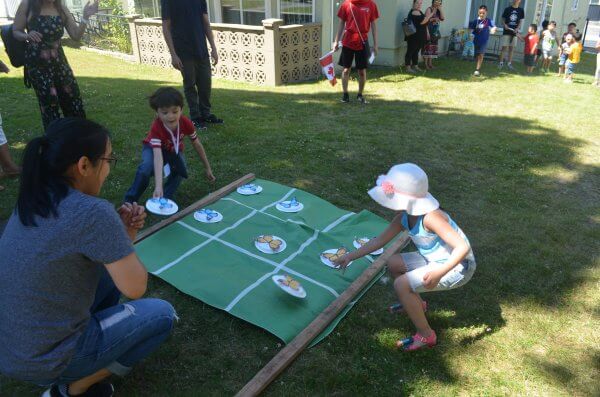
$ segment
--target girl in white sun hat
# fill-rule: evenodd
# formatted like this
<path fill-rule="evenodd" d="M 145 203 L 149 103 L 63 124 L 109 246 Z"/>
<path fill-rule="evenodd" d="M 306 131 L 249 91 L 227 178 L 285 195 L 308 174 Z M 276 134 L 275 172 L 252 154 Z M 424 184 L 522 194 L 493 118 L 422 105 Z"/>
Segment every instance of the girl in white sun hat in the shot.
<path fill-rule="evenodd" d="M 470 280 L 476 268 L 474 257 L 468 239 L 448 214 L 439 208 L 439 203 L 428 191 L 428 178 L 424 171 L 413 163 L 404 163 L 392 167 L 386 175 L 382 175 L 377 179 L 376 186 L 367 192 L 377 203 L 398 212 L 389 226 L 378 236 L 357 250 L 349 253 L 338 260 L 337 265 L 343 269 L 352 261 L 364 256 L 384 246 L 403 230 L 408 230 L 411 239 L 418 251 L 393 255 L 388 261 L 388 268 L 394 280 L 394 287 L 401 303 L 391 306 L 392 311 L 405 311 L 417 329 L 412 343 L 403 348 L 407 351 L 413 351 L 425 346 L 432 347 L 437 343 L 436 334 L 429 324 L 425 316 L 427 306 L 419 294 L 425 292 L 448 290 L 462 286 Z M 398 341 L 397 346 L 402 348 L 402 342 Z"/>

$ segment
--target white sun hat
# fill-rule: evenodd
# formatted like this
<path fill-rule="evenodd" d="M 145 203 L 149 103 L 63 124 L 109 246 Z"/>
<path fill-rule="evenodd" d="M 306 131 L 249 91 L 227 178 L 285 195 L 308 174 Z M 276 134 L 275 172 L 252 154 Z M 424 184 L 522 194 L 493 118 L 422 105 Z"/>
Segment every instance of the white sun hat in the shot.
<path fill-rule="evenodd" d="M 408 214 L 417 216 L 425 214 L 439 208 L 439 203 L 428 191 L 428 179 L 426 173 L 417 165 L 410 163 L 404 163 L 392 167 L 387 174 L 379 176 L 376 182 L 376 186 L 367 192 L 376 201 L 383 206 L 395 210 L 405 210 Z"/>

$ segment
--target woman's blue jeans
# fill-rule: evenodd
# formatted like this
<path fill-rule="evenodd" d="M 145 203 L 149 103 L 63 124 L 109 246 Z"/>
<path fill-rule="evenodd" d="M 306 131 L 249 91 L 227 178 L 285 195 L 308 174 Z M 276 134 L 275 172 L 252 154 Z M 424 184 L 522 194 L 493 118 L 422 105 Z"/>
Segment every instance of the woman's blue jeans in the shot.
<path fill-rule="evenodd" d="M 88 326 L 78 341 L 76 352 L 69 364 L 58 379 L 48 381 L 45 385 L 69 383 L 93 374 L 102 369 L 108 369 L 111 373 L 122 376 L 127 374 L 134 365 L 159 347 L 171 332 L 174 322 L 177 317 L 174 309 L 168 302 L 158 299 L 141 299 L 119 304 L 120 294 L 107 271 L 103 267 L 103 272 L 91 311 L 92 315 Z"/>

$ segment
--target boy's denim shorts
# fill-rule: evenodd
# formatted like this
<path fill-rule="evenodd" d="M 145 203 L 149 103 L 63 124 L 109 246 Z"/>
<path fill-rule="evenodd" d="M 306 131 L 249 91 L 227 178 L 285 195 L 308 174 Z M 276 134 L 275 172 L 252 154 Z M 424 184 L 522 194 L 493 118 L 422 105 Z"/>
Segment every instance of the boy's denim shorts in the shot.
<path fill-rule="evenodd" d="M 568 58 L 568 55 L 566 54 L 562 54 L 559 58 L 559 66 L 564 66 Z"/>
<path fill-rule="evenodd" d="M 407 275 L 412 291 L 419 293 L 448 290 L 460 287 L 467 283 L 472 277 L 476 269 L 476 264 L 474 260 L 465 260 L 456 266 L 445 275 L 441 279 L 437 286 L 432 289 L 426 289 L 423 284 L 423 279 L 424 275 L 442 265 L 441 263 L 433 262 L 428 262 L 419 252 L 415 251 L 414 252 L 402 253 L 401 256 L 407 268 Z"/>
<path fill-rule="evenodd" d="M 566 65 L 566 74 L 569 75 L 574 74 L 575 69 L 576 65 L 576 64 L 571 62 L 567 60 Z"/>

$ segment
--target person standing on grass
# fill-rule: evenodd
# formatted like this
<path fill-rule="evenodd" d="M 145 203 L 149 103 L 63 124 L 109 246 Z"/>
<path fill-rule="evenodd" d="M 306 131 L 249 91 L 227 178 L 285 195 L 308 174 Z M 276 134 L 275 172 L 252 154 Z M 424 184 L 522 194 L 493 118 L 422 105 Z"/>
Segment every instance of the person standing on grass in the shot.
<path fill-rule="evenodd" d="M 556 46 L 557 41 L 556 38 L 556 30 L 555 32 L 556 25 L 556 21 L 551 21 L 548 25 L 546 30 L 543 31 L 541 36 L 542 46 L 542 55 L 543 59 L 542 66 L 542 70 L 547 73 L 549 71 L 552 61 L 554 49 Z"/>
<path fill-rule="evenodd" d="M 113 385 L 101 382 L 112 374 L 123 376 L 136 364 L 158 348 L 171 333 L 176 317 L 175 309 L 167 302 L 159 299 L 141 299 L 147 288 L 147 271 L 136 255 L 133 244 L 138 231 L 144 226 L 146 214 L 143 207 L 136 204 L 125 204 L 116 211 L 112 204 L 98 197 L 105 180 L 116 163 L 108 131 L 97 123 L 80 118 L 64 118 L 50 123 L 45 134 L 30 141 L 25 148 L 17 205 L 0 239 L 0 370 L 1 374 L 49 388 L 42 397 L 92 396 L 107 397 L 114 395 Z M 121 294 L 132 300 L 119 304 Z"/>
<path fill-rule="evenodd" d="M 581 37 L 582 37 L 580 33 L 576 33 L 567 37 L 571 37 L 571 41 L 569 43 L 568 54 L 568 58 L 565 67 L 565 83 L 572 83 L 575 73 L 576 65 L 581 61 L 581 55 L 583 51 L 583 46 L 581 42 Z"/>
<path fill-rule="evenodd" d="M 433 0 L 431 7 L 428 7 L 425 14 L 426 18 L 429 17 L 429 21 L 427 27 L 427 39 L 424 47 L 423 54 L 426 69 L 433 69 L 434 67 L 432 63 L 434 59 L 438 57 L 438 41 L 440 36 L 440 24 L 445 18 L 442 9 L 442 0 Z"/>
<path fill-rule="evenodd" d="M 509 70 L 514 70 L 512 64 L 513 52 L 516 40 L 516 36 L 520 32 L 522 20 L 525 18 L 525 11 L 519 6 L 521 1 L 522 0 L 513 0 L 512 5 L 506 8 L 502 13 L 503 27 L 502 46 L 499 59 L 499 69 L 504 68 L 504 60 L 507 59 L 507 66 Z"/>
<path fill-rule="evenodd" d="M 405 55 L 405 68 L 408 73 L 414 73 L 422 71 L 418 68 L 419 53 L 423 48 L 427 39 L 427 26 L 430 18 L 434 15 L 427 16 L 421 11 L 422 5 L 422 0 L 413 0 L 413 5 L 407 17 L 412 22 L 416 29 L 416 33 L 404 38 L 407 43 L 407 47 Z"/>
<path fill-rule="evenodd" d="M 537 34 L 537 24 L 531 24 L 528 29 L 527 35 L 523 37 L 519 35 L 517 36 L 520 40 L 524 41 L 524 64 L 527 68 L 526 73 L 531 74 L 532 73 L 536 63 L 536 59 L 537 49 L 539 41 L 539 37 Z"/>
<path fill-rule="evenodd" d="M 60 110 L 65 117 L 85 117 L 85 112 L 78 85 L 63 50 L 61 42 L 65 29 L 71 38 L 77 41 L 81 39 L 85 31 L 89 18 L 98 11 L 98 0 L 86 4 L 83 9 L 83 16 L 78 24 L 75 20 L 70 11 L 60 0 L 23 0 L 17 10 L 13 26 L 13 35 L 16 40 L 26 42 L 25 53 L 25 85 L 33 87 L 36 93 L 42 117 L 44 129 L 53 121 L 61 117 Z"/>
<path fill-rule="evenodd" d="M 0 178 L 13 177 L 20 175 L 20 169 L 14 162 L 10 154 L 6 137 L 2 128 L 2 119 L 0 114 L 0 166 L 2 170 L 2 173 L 0 173 Z M 0 60 L 0 73 L 9 73 L 9 68 Z M 4 186 L 0 185 L 0 191 L 5 190 Z"/>
<path fill-rule="evenodd" d="M 210 103 L 212 81 L 211 70 L 211 58 L 216 66 L 219 59 L 216 45 L 207 12 L 207 5 L 206 0 L 161 0 L 162 24 L 164 38 L 171 54 L 173 67 L 181 72 L 183 79 L 184 90 L 190 113 L 190 117 L 196 128 L 200 130 L 206 130 L 208 124 L 224 124 L 223 120 L 211 113 L 211 101 Z M 210 57 L 207 46 L 207 38 L 211 46 Z"/>
<path fill-rule="evenodd" d="M 475 37 L 474 41 L 476 62 L 476 69 L 473 76 L 480 76 L 480 71 L 486 51 L 491 31 L 492 34 L 496 32 L 496 27 L 493 21 L 487 17 L 487 6 L 481 5 L 478 10 L 478 18 L 469 23 L 469 29 L 471 30 Z"/>
<path fill-rule="evenodd" d="M 344 103 L 350 103 L 350 98 L 348 88 L 350 73 L 353 62 L 358 71 L 359 79 L 359 87 L 357 96 L 357 100 L 363 104 L 367 103 L 363 95 L 363 93 L 367 78 L 367 69 L 371 55 L 365 50 L 369 48 L 364 45 L 368 42 L 369 33 L 372 29 L 373 43 L 372 53 L 376 56 L 378 53 L 378 34 L 376 22 L 379 16 L 377 5 L 373 0 L 345 0 L 340 6 L 337 14 L 340 21 L 333 45 L 333 50 L 336 51 L 339 47 L 339 40 L 342 39 L 342 51 L 339 60 L 339 65 L 343 67 L 342 78 L 343 96 L 341 101 Z"/>

